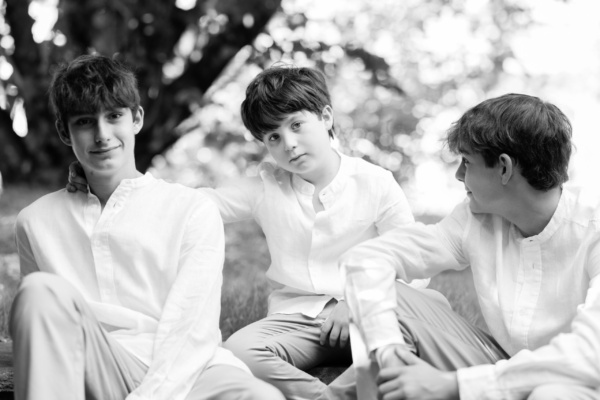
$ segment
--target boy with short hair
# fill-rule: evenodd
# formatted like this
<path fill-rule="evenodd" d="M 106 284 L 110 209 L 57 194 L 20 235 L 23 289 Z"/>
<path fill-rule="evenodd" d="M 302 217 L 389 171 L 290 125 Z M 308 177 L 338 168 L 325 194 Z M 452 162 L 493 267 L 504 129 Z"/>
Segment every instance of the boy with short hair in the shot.
<path fill-rule="evenodd" d="M 348 309 L 343 298 L 343 289 L 337 264 L 339 256 L 358 243 L 414 221 L 405 195 L 390 172 L 363 160 L 339 154 L 332 146 L 331 140 L 334 136 L 334 116 L 325 76 L 319 70 L 280 65 L 269 68 L 258 74 L 248 86 L 241 110 L 243 122 L 255 138 L 264 144 L 275 162 L 262 162 L 258 169 L 258 176 L 234 181 L 216 189 L 200 188 L 217 203 L 225 223 L 253 219 L 260 225 L 265 235 L 271 258 L 267 276 L 276 288 L 270 295 L 267 317 L 245 327 L 232 335 L 224 345 L 249 366 L 253 374 L 280 389 L 288 400 L 314 399 L 325 391 L 327 385 L 304 371 L 323 363 L 350 360 Z M 414 287 L 426 287 L 428 280 L 411 283 Z"/>
<path fill-rule="evenodd" d="M 141 174 L 135 167 L 134 151 L 135 135 L 142 129 L 144 112 L 140 104 L 136 78 L 127 67 L 107 57 L 92 55 L 80 57 L 56 70 L 50 89 L 50 96 L 60 139 L 72 148 L 85 173 L 91 193 L 68 194 L 63 190 L 46 195 L 21 211 L 16 222 L 16 237 L 23 278 L 13 304 L 10 323 L 15 363 L 15 399 L 20 400 L 58 399 L 227 399 L 283 399 L 281 393 L 271 386 L 253 377 L 242 362 L 220 346 L 221 336 L 218 326 L 224 245 L 222 220 L 214 203 L 197 191 Z"/>
<path fill-rule="evenodd" d="M 304 371 L 320 364 L 350 358 L 347 308 L 337 265 L 339 256 L 356 244 L 413 221 L 413 217 L 404 194 L 390 172 L 360 159 L 342 155 L 332 147 L 331 140 L 334 136 L 334 116 L 325 76 L 316 69 L 285 66 L 274 66 L 258 74 L 248 86 L 241 110 L 243 122 L 255 138 L 263 143 L 276 163 L 264 162 L 258 167 L 258 176 L 208 191 L 216 202 L 226 223 L 253 218 L 261 226 L 266 238 L 272 262 L 266 274 L 277 289 L 271 292 L 267 317 L 242 328 L 223 344 L 245 362 L 255 375 L 279 388 L 288 399 L 314 399 L 324 392 L 326 385 Z M 413 282 L 414 287 L 425 287 L 429 281 Z"/>
<path fill-rule="evenodd" d="M 342 257 L 341 268 L 346 277 L 346 292 L 352 316 L 359 326 L 369 352 L 381 368 L 378 379 L 379 395 L 386 399 L 582 399 L 599 399 L 600 394 L 600 197 L 597 192 L 564 188 L 571 151 L 571 126 L 567 118 L 556 106 L 527 95 L 510 94 L 484 101 L 465 113 L 448 132 L 447 141 L 450 149 L 463 157 L 455 177 L 465 185 L 468 199 L 438 224 L 427 226 L 419 224 L 398 228 L 354 248 Z M 455 315 L 447 312 L 408 288 L 395 285 L 395 278 L 410 279 L 431 277 L 445 270 L 460 270 L 471 267 L 481 311 L 494 340 Z M 354 377 L 343 376 L 332 384 L 329 398 L 354 398 L 338 392 L 347 389 Z"/>

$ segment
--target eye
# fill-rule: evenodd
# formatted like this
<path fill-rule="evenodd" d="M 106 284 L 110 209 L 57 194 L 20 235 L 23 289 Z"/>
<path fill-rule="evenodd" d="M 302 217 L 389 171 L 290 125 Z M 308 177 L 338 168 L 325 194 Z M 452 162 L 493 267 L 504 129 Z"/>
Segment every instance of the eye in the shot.
<path fill-rule="evenodd" d="M 269 136 L 268 135 L 267 141 L 271 142 L 275 142 L 276 141 L 280 138 L 279 134 L 273 133 L 275 134 L 273 134 Z"/>
<path fill-rule="evenodd" d="M 114 120 L 118 119 L 124 114 L 120 112 L 113 112 L 108 115 L 109 119 Z"/>
<path fill-rule="evenodd" d="M 462 157 L 462 163 L 466 165 L 470 163 L 469 162 L 465 157 Z"/>
<path fill-rule="evenodd" d="M 78 126 L 84 126 L 89 125 L 92 123 L 92 119 L 90 118 L 78 118 L 77 120 L 76 118 L 75 125 Z"/>
<path fill-rule="evenodd" d="M 291 126 L 292 129 L 295 130 L 299 129 L 301 126 L 301 122 L 293 122 Z"/>

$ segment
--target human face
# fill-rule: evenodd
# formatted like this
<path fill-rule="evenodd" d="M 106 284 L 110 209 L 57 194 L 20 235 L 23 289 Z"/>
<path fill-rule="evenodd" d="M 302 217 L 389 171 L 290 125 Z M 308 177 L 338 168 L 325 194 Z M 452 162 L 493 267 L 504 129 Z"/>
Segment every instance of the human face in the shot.
<path fill-rule="evenodd" d="M 469 205 L 473 213 L 490 213 L 499 214 L 503 209 L 502 205 L 505 194 L 504 187 L 502 184 L 502 167 L 499 163 L 493 167 L 487 167 L 481 154 L 473 153 L 463 152 L 461 162 L 455 174 L 456 179 L 464 183 L 470 201 Z"/>
<path fill-rule="evenodd" d="M 278 128 L 264 135 L 263 140 L 270 154 L 281 168 L 298 175 L 304 179 L 315 184 L 323 177 L 331 173 L 331 169 L 337 165 L 337 155 L 331 147 L 330 139 L 328 131 L 333 127 L 333 116 L 331 107 L 326 106 L 320 115 L 304 110 L 289 114 L 280 124 Z"/>
<path fill-rule="evenodd" d="M 135 136 L 141 129 L 143 125 L 143 109 L 139 106 L 137 111 L 133 114 L 130 108 L 102 109 L 96 113 L 69 116 L 66 129 L 59 128 L 60 135 L 64 142 L 72 147 L 77 158 L 84 170 L 88 181 L 100 178 L 105 179 L 109 178 L 126 179 L 135 177 L 137 172 L 135 165 L 134 150 Z"/>

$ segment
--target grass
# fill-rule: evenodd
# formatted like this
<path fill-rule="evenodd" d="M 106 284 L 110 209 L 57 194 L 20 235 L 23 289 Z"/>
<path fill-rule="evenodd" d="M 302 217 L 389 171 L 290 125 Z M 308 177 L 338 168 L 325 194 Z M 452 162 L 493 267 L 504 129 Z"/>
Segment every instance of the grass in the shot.
<path fill-rule="evenodd" d="M 222 297 L 221 328 L 224 340 L 240 328 L 265 316 L 269 291 L 269 284 L 264 274 L 269 264 L 269 257 L 263 234 L 256 223 L 250 221 L 226 226 L 226 256 Z M 16 216 L 20 210 L 42 195 L 51 190 L 21 185 L 6 188 L 0 197 L 0 340 L 5 340 L 9 337 L 7 328 L 9 311 L 18 281 L 18 259 L 13 237 L 13 228 Z M 446 272 L 434 278 L 430 287 L 438 290 L 446 296 L 456 311 L 470 322 L 486 330 L 474 292 L 470 271 L 463 272 Z M 424 222 L 433 222 L 435 218 L 423 218 Z"/>

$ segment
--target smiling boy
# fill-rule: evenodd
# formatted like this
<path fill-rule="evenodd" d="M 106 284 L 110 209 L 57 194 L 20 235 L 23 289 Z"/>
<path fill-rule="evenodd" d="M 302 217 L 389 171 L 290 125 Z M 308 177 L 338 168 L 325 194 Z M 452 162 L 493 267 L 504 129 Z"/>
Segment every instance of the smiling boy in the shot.
<path fill-rule="evenodd" d="M 463 157 L 455 176 L 466 188 L 468 199 L 438 224 L 429 226 L 418 224 L 396 229 L 356 247 L 342 257 L 341 265 L 346 277 L 346 293 L 352 314 L 360 328 L 369 352 L 379 362 L 379 395 L 385 399 L 469 399 L 590 400 L 600 398 L 600 198 L 596 190 L 564 188 L 571 151 L 571 126 L 565 115 L 555 106 L 535 97 L 519 94 L 509 94 L 485 101 L 465 113 L 449 130 L 447 140 L 450 149 Z M 479 305 L 492 337 L 432 303 L 409 288 L 395 285 L 395 277 L 406 279 L 431 277 L 445 270 L 462 270 L 469 267 L 472 272 Z M 342 377 L 332 384 L 331 398 L 353 398 L 335 395 L 335 390 L 353 377 Z"/>
<path fill-rule="evenodd" d="M 348 308 L 343 296 L 343 289 L 337 263 L 340 255 L 355 245 L 395 228 L 414 221 L 404 193 L 390 172 L 361 159 L 345 156 L 332 147 L 334 132 L 334 115 L 324 75 L 316 69 L 281 66 L 269 68 L 258 74 L 248 86 L 241 110 L 243 123 L 256 139 L 265 145 L 272 159 L 259 164 L 258 176 L 230 182 L 216 189 L 201 188 L 218 206 L 225 223 L 254 218 L 265 234 L 271 260 L 267 275 L 274 289 L 269 298 L 268 315 L 233 334 L 224 345 L 249 366 L 253 374 L 280 389 L 288 400 L 315 399 L 325 391 L 326 384 L 304 371 L 323 363 L 338 363 L 350 360 Z M 415 287 L 425 287 L 427 280 L 410 282 Z"/>
<path fill-rule="evenodd" d="M 156 179 L 136 170 L 134 154 L 135 135 L 142 129 L 144 116 L 133 72 L 119 62 L 103 56 L 92 55 L 80 57 L 58 68 L 51 85 L 50 96 L 60 140 L 72 147 L 89 183 L 90 193 L 68 194 L 64 189 L 44 196 L 20 212 L 16 224 L 16 238 L 23 278 L 14 301 L 10 322 L 15 364 L 15 396 L 16 400 L 63 399 L 193 400 L 206 399 L 284 399 L 275 388 L 253 377 L 242 362 L 220 346 L 219 318 L 224 242 L 222 222 L 215 204 L 197 191 Z"/>

